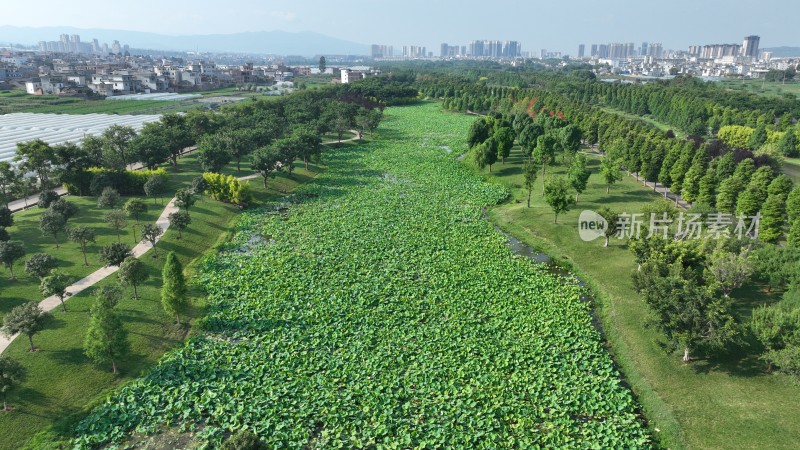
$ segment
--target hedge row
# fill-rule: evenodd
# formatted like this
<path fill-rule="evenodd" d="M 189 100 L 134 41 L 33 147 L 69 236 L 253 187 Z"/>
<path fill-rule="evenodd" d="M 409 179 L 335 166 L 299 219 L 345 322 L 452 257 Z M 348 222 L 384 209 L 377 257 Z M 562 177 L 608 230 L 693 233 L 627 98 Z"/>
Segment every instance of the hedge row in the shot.
<path fill-rule="evenodd" d="M 99 195 L 105 187 L 109 186 L 115 188 L 121 195 L 128 196 L 140 196 L 145 195 L 144 185 L 151 176 L 161 176 L 166 183 L 168 176 L 167 171 L 162 168 L 152 170 L 144 169 L 136 170 L 120 171 L 104 168 L 90 168 L 82 173 L 75 182 L 64 183 L 64 188 L 72 195 Z"/>

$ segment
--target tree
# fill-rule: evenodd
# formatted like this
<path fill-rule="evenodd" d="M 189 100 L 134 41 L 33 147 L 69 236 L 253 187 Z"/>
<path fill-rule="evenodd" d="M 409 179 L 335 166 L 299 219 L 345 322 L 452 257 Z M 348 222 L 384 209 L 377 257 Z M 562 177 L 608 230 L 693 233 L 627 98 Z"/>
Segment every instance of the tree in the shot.
<path fill-rule="evenodd" d="M 91 308 L 91 317 L 84 343 L 84 354 L 98 365 L 111 363 L 113 374 L 117 373 L 116 361 L 130 350 L 126 332 L 121 321 L 115 312 L 111 302 L 99 295 Z"/>
<path fill-rule="evenodd" d="M 194 194 L 202 196 L 207 188 L 208 184 L 202 175 L 193 178 L 191 188 Z"/>
<path fill-rule="evenodd" d="M 784 198 L 779 194 L 770 194 L 767 198 L 760 210 L 762 217 L 760 222 L 758 235 L 759 239 L 766 242 L 775 243 L 784 235 L 784 227 L 787 217 L 785 202 Z"/>
<path fill-rule="evenodd" d="M 50 190 L 43 190 L 40 194 L 38 200 L 37 207 L 44 209 L 48 208 L 51 204 L 61 197 L 54 191 Z"/>
<path fill-rule="evenodd" d="M 605 157 L 601 160 L 600 173 L 602 175 L 607 186 L 607 195 L 610 191 L 610 187 L 617 182 L 622 180 L 622 175 L 620 172 L 620 160 L 612 158 L 610 155 Z"/>
<path fill-rule="evenodd" d="M 60 198 L 50 204 L 48 208 L 50 210 L 56 212 L 60 214 L 67 220 L 74 217 L 78 214 L 79 210 L 77 205 L 62 198 Z"/>
<path fill-rule="evenodd" d="M 169 214 L 168 218 L 170 225 L 178 230 L 179 234 L 178 239 L 182 239 L 182 231 L 188 227 L 191 222 L 191 218 L 187 211 L 178 211 L 173 213 Z"/>
<path fill-rule="evenodd" d="M 105 266 L 118 266 L 128 257 L 132 256 L 130 247 L 127 245 L 120 242 L 116 243 L 113 243 L 101 249 L 100 256 Z"/>
<path fill-rule="evenodd" d="M 737 177 L 733 176 L 726 179 L 720 184 L 719 191 L 716 198 L 716 207 L 721 212 L 732 214 L 735 212 L 737 201 L 741 192 L 745 189 L 745 185 L 744 181 Z"/>
<path fill-rule="evenodd" d="M 559 130 L 559 144 L 564 151 L 566 156 L 571 157 L 576 154 L 580 147 L 582 137 L 580 129 L 574 125 L 569 124 Z"/>
<path fill-rule="evenodd" d="M 24 169 L 19 172 L 19 176 L 16 182 L 11 189 L 15 196 L 17 196 L 23 199 L 25 204 L 26 209 L 28 206 L 28 199 L 37 188 L 37 178 L 33 176 L 29 176 L 25 175 Z"/>
<path fill-rule="evenodd" d="M 78 226 L 70 229 L 67 231 L 68 239 L 71 241 L 79 244 L 84 258 L 84 266 L 88 266 L 87 251 L 87 245 L 90 243 L 94 243 L 96 238 L 96 234 L 94 230 L 90 228 L 82 226 Z"/>
<path fill-rule="evenodd" d="M 309 167 L 309 162 L 311 158 L 320 156 L 320 149 L 321 139 L 318 132 L 307 129 L 303 127 L 299 127 L 293 131 L 293 135 L 298 145 L 297 154 L 304 162 L 306 171 Z M 366 129 L 371 129 L 371 121 L 369 125 L 365 125 Z M 373 115 L 370 111 L 368 115 Z"/>
<path fill-rule="evenodd" d="M 144 183 L 144 190 L 146 195 L 154 198 L 154 205 L 156 202 L 156 198 L 161 196 L 166 188 L 165 183 L 162 177 L 158 175 L 153 175 Z"/>
<path fill-rule="evenodd" d="M 2 227 L 0 227 L 0 242 L 4 242 L 10 240 L 10 236 L 6 229 Z"/>
<path fill-rule="evenodd" d="M 325 56 L 320 56 L 318 66 L 320 74 L 325 73 L 326 67 L 326 60 Z"/>
<path fill-rule="evenodd" d="M 106 129 L 100 137 L 102 144 L 102 153 L 103 163 L 105 167 L 119 171 L 124 171 L 133 160 L 129 147 L 131 146 L 131 141 L 136 137 L 136 133 L 134 129 L 128 126 L 123 126 L 115 124 Z"/>
<path fill-rule="evenodd" d="M 33 141 L 17 143 L 17 148 L 14 160 L 20 162 L 19 166 L 22 170 L 30 172 L 35 172 L 38 176 L 41 187 L 45 189 L 50 186 L 49 178 L 52 173 L 55 154 L 51 146 L 42 140 L 38 139 Z"/>
<path fill-rule="evenodd" d="M 707 271 L 713 276 L 723 293 L 725 297 L 729 297 L 731 292 L 735 289 L 741 287 L 754 272 L 754 268 L 750 258 L 750 254 L 748 250 L 743 250 L 737 254 L 718 248 L 711 254 L 706 263 Z"/>
<path fill-rule="evenodd" d="M 565 179 L 559 177 L 551 179 L 545 184 L 544 195 L 546 203 L 551 207 L 555 215 L 554 219 L 554 223 L 558 223 L 557 221 L 558 215 L 568 211 L 570 207 L 574 202 L 569 193 L 569 186 Z"/>
<path fill-rule="evenodd" d="M 760 209 L 768 197 L 768 189 L 773 176 L 772 168 L 764 166 L 755 171 L 745 189 L 738 197 L 736 205 L 736 214 L 743 215 L 749 217 L 754 216 Z"/>
<path fill-rule="evenodd" d="M 181 209 L 185 210 L 188 213 L 190 207 L 196 203 L 196 199 L 192 190 L 184 188 L 176 190 L 175 199 L 175 205 Z"/>
<path fill-rule="evenodd" d="M 125 213 L 121 210 L 117 209 L 113 209 L 104 215 L 104 221 L 111 227 L 116 231 L 118 238 L 118 242 L 121 242 L 121 237 L 120 233 L 121 229 L 127 226 L 127 217 Z"/>
<path fill-rule="evenodd" d="M 40 285 L 40 291 L 44 297 L 54 296 L 58 297 L 62 305 L 63 311 L 67 313 L 67 309 L 63 298 L 71 294 L 67 292 L 67 288 L 72 284 L 72 278 L 68 275 L 54 271 L 42 279 Z"/>
<path fill-rule="evenodd" d="M 523 167 L 524 179 L 524 185 L 528 193 L 527 200 L 527 207 L 530 208 L 530 202 L 532 190 L 537 177 L 538 167 L 534 161 L 529 159 L 530 160 L 526 161 Z"/>
<path fill-rule="evenodd" d="M 130 147 L 132 152 L 141 163 L 148 169 L 154 169 L 159 164 L 167 160 L 171 156 L 170 147 L 171 143 L 167 134 L 167 129 L 162 123 L 146 123 L 137 136 L 132 139 L 130 143 Z"/>
<path fill-rule="evenodd" d="M 42 232 L 42 233 L 51 235 L 56 242 L 56 248 L 58 248 L 58 235 L 63 232 L 67 225 L 67 219 L 59 213 L 58 213 L 49 209 L 39 218 L 39 228 Z"/>
<path fill-rule="evenodd" d="M 524 155 L 531 158 L 536 147 L 539 136 L 544 135 L 544 130 L 541 125 L 531 122 L 528 120 L 518 137 Z"/>
<path fill-rule="evenodd" d="M 576 191 L 575 203 L 577 204 L 579 200 L 579 195 L 586 189 L 591 172 L 587 167 L 587 158 L 583 155 L 577 155 L 572 161 L 568 174 L 570 184 Z"/>
<path fill-rule="evenodd" d="M 793 339 L 800 338 L 800 334 L 796 333 L 800 330 L 800 314 L 796 311 L 786 311 L 782 306 L 770 306 L 762 305 L 753 309 L 750 322 L 750 327 L 754 335 L 763 346 L 765 350 L 762 359 L 766 360 L 768 366 L 766 370 L 771 371 L 775 359 L 776 353 L 784 349 L 791 344 Z"/>
<path fill-rule="evenodd" d="M 5 335 L 10 337 L 18 333 L 28 336 L 31 352 L 35 352 L 36 349 L 33 343 L 33 336 L 43 329 L 46 322 L 50 315 L 42 310 L 36 302 L 28 302 L 12 309 L 4 318 L 4 322 L 2 330 Z"/>
<path fill-rule="evenodd" d="M 494 142 L 490 137 L 487 141 L 476 146 L 472 149 L 474 161 L 478 168 L 482 169 L 488 165 L 490 173 L 492 165 L 497 161 L 497 152 L 494 146 Z"/>
<path fill-rule="evenodd" d="M 800 249 L 800 219 L 795 219 L 792 224 L 789 231 L 787 238 L 787 244 L 795 248 Z"/>
<path fill-rule="evenodd" d="M 161 291 L 162 305 L 166 313 L 171 316 L 175 316 L 177 324 L 180 326 L 180 317 L 185 311 L 188 305 L 186 296 L 187 292 L 186 284 L 181 263 L 177 258 L 174 252 L 170 252 L 167 256 L 162 272 L 162 287 Z"/>
<path fill-rule="evenodd" d="M 532 155 L 533 158 L 541 165 L 542 181 L 543 188 L 542 193 L 544 196 L 545 184 L 546 168 L 549 163 L 555 159 L 555 150 L 558 143 L 556 132 L 552 131 L 553 132 L 547 132 L 537 138 L 536 146 Z"/>
<path fill-rule="evenodd" d="M 493 137 L 497 146 L 497 153 L 503 164 L 504 164 L 506 158 L 510 155 L 510 151 L 513 146 L 515 137 L 513 130 L 509 127 L 500 127 L 494 132 Z"/>
<path fill-rule="evenodd" d="M 759 149 L 763 145 L 767 142 L 768 136 L 766 129 L 765 123 L 759 123 L 752 134 L 750 136 L 747 143 L 747 147 L 755 151 Z"/>
<path fill-rule="evenodd" d="M 229 147 L 229 138 L 224 132 L 212 135 L 206 136 L 201 139 L 198 144 L 198 159 L 204 171 L 209 172 L 219 173 L 223 167 L 231 161 L 231 154 L 228 149 Z"/>
<path fill-rule="evenodd" d="M 615 235 L 617 233 L 619 218 L 619 214 L 613 211 L 607 207 L 602 207 L 598 212 L 599 215 L 605 219 L 606 225 L 604 232 L 604 247 L 608 247 L 610 237 Z"/>
<path fill-rule="evenodd" d="M 35 276 L 41 280 L 49 274 L 57 265 L 57 260 L 53 256 L 43 253 L 38 253 L 31 255 L 30 259 L 25 264 L 25 272 L 31 275 Z"/>
<path fill-rule="evenodd" d="M 269 179 L 279 167 L 281 156 L 279 149 L 276 146 L 272 145 L 271 146 L 263 147 L 255 151 L 251 165 L 251 168 L 259 173 L 263 178 L 264 187 L 267 188 L 267 183 Z"/>
<path fill-rule="evenodd" d="M 467 138 L 469 147 L 471 148 L 483 143 L 488 139 L 491 133 L 491 126 L 483 117 L 473 122 L 470 127 Z"/>
<path fill-rule="evenodd" d="M 151 245 L 154 250 L 153 258 L 157 258 L 157 250 L 155 246 L 158 239 L 163 233 L 163 229 L 158 226 L 154 224 L 145 224 L 142 228 L 141 234 L 143 239 L 151 243 Z"/>
<path fill-rule="evenodd" d="M 786 206 L 787 213 L 790 221 L 794 221 L 800 218 L 800 185 L 794 187 L 787 197 Z"/>
<path fill-rule="evenodd" d="M 14 220 L 13 215 L 9 208 L 3 206 L 0 210 L 0 227 L 7 228 L 13 225 Z"/>
<path fill-rule="evenodd" d="M 7 210 L 9 204 L 14 186 L 18 183 L 21 176 L 8 161 L 0 161 L 0 199 L 5 205 Z"/>
<path fill-rule="evenodd" d="M 98 208 L 105 208 L 114 209 L 120 201 L 121 199 L 120 195 L 117 190 L 111 187 L 105 187 L 102 192 L 98 199 L 97 204 Z"/>
<path fill-rule="evenodd" d="M 25 254 L 25 248 L 22 242 L 18 241 L 0 241 L 0 261 L 10 272 L 10 279 L 15 280 L 16 278 L 13 272 L 13 266 L 16 260 L 22 258 Z"/>
<path fill-rule="evenodd" d="M 3 397 L 3 411 L 10 411 L 7 401 L 8 394 L 17 384 L 21 383 L 25 376 L 25 370 L 23 366 L 6 356 L 0 355 L 0 393 Z"/>
<path fill-rule="evenodd" d="M 684 267 L 680 259 L 671 264 L 661 258 L 652 258 L 643 264 L 640 271 L 634 272 L 634 286 L 642 295 L 654 315 L 652 323 L 662 331 L 673 348 L 682 350 L 684 362 L 690 362 L 691 353 L 699 349 L 710 350 L 722 348 L 737 335 L 738 328 L 732 315 L 728 297 L 714 295 L 714 290 L 707 286 L 703 285 L 691 268 Z"/>
<path fill-rule="evenodd" d="M 778 142 L 778 152 L 782 155 L 788 157 L 797 157 L 799 153 L 797 145 L 797 138 L 793 130 L 789 129 L 783 134 Z"/>
<path fill-rule="evenodd" d="M 143 201 L 137 198 L 131 198 L 123 205 L 123 210 L 128 217 L 133 217 L 135 221 L 134 228 L 134 240 L 136 243 L 137 239 L 135 231 L 135 227 L 139 225 L 139 221 L 140 215 L 146 213 L 148 209 L 147 204 Z"/>
<path fill-rule="evenodd" d="M 135 257 L 128 257 L 119 265 L 118 278 L 122 284 L 132 286 L 134 291 L 134 299 L 138 299 L 137 286 L 146 281 L 149 277 L 149 273 L 145 264 Z"/>

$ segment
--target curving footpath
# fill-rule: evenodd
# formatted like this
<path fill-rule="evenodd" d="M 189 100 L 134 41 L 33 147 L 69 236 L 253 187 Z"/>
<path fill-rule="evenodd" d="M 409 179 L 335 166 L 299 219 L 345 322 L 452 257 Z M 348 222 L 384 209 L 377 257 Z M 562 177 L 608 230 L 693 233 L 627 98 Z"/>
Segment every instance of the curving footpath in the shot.
<path fill-rule="evenodd" d="M 75 295 L 90 287 L 116 272 L 120 269 L 116 265 L 99 269 L 69 286 L 67 290 L 69 296 Z M 176 198 L 173 198 L 166 206 L 155 223 L 164 233 L 169 227 L 169 215 L 179 209 L 174 203 Z M 60 301 L 57 296 L 51 296 L 46 298 L 39 303 L 39 307 L 45 311 L 50 311 L 60 306 Z M 151 244 L 146 241 L 142 241 L 135 246 L 132 250 L 132 255 L 138 258 L 152 248 Z M 0 354 L 19 336 L 19 333 L 8 337 L 0 333 Z M 156 240 L 160 240 L 163 235 L 163 232 Z"/>

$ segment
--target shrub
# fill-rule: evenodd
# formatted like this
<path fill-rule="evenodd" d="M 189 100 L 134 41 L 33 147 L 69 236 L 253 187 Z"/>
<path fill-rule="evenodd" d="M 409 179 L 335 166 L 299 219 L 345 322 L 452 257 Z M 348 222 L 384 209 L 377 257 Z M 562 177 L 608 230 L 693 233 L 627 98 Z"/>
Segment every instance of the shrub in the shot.
<path fill-rule="evenodd" d="M 243 183 L 233 176 L 214 173 L 210 172 L 206 172 L 202 175 L 206 183 L 206 187 L 205 192 L 212 198 L 221 201 L 241 205 L 245 205 L 252 200 L 252 193 L 247 182 Z"/>

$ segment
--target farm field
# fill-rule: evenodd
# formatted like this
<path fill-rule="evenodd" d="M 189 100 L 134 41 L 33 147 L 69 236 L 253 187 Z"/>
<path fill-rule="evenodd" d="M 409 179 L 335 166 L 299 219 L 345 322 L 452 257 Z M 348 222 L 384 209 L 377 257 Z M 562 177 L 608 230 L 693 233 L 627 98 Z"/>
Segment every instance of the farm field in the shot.
<path fill-rule="evenodd" d="M 720 83 L 723 87 L 735 90 L 741 90 L 769 97 L 774 97 L 786 95 L 792 95 L 796 97 L 800 97 L 800 82 L 790 82 L 786 83 L 776 82 L 768 82 L 756 80 L 746 80 L 742 81 L 724 81 Z"/>
<path fill-rule="evenodd" d="M 373 142 L 326 151 L 327 172 L 299 188 L 291 200 L 243 214 L 232 242 L 200 268 L 199 282 L 208 289 L 208 314 L 202 323 L 203 331 L 182 348 L 168 353 L 147 375 L 116 392 L 78 427 L 77 448 L 88 448 L 111 441 L 124 441 L 134 429 L 138 437 L 170 427 L 200 442 L 218 443 L 232 430 L 246 426 L 259 434 L 269 448 L 441 448 L 562 447 L 647 448 L 651 440 L 631 394 L 624 386 L 591 321 L 590 305 L 581 300 L 582 287 L 509 252 L 505 237 L 483 218 L 482 209 L 504 200 L 509 193 L 500 185 L 482 182 L 455 159 L 465 148 L 465 134 L 472 117 L 439 113 L 438 103 L 390 109 Z"/>
<path fill-rule="evenodd" d="M 553 224 L 553 212 L 540 196 L 542 179 L 537 179 L 530 210 L 526 205 L 527 191 L 523 190 L 522 158 L 516 146 L 504 165 L 496 164 L 491 174 L 484 170 L 482 174 L 492 181 L 502 183 L 512 191 L 512 200 L 489 211 L 489 215 L 499 226 L 524 242 L 544 251 L 576 273 L 590 285 L 598 301 L 597 310 L 614 355 L 642 406 L 652 428 L 658 430 L 657 435 L 663 447 L 700 449 L 747 448 L 793 449 L 800 438 L 800 422 L 794 419 L 800 412 L 800 405 L 795 400 L 800 390 L 786 375 L 766 373 L 750 342 L 728 354 L 684 364 L 677 355 L 667 353 L 659 346 L 660 334 L 643 326 L 648 314 L 647 307 L 633 288 L 631 273 L 636 270 L 636 264 L 625 242 L 612 239 L 609 248 L 603 248 L 602 238 L 590 243 L 581 241 L 578 232 L 578 217 L 581 211 L 607 207 L 620 212 L 641 212 L 643 207 L 659 197 L 632 177 L 626 176 L 606 194 L 606 187 L 599 174 L 599 158 L 589 158 L 592 173 L 587 190 L 580 197 L 580 202 Z M 741 320 L 745 320 L 753 306 L 780 300 L 781 292 L 767 293 L 765 287 L 757 283 L 751 283 L 731 295 Z M 567 170 L 561 165 L 548 168 L 548 176 L 563 176 Z"/>

